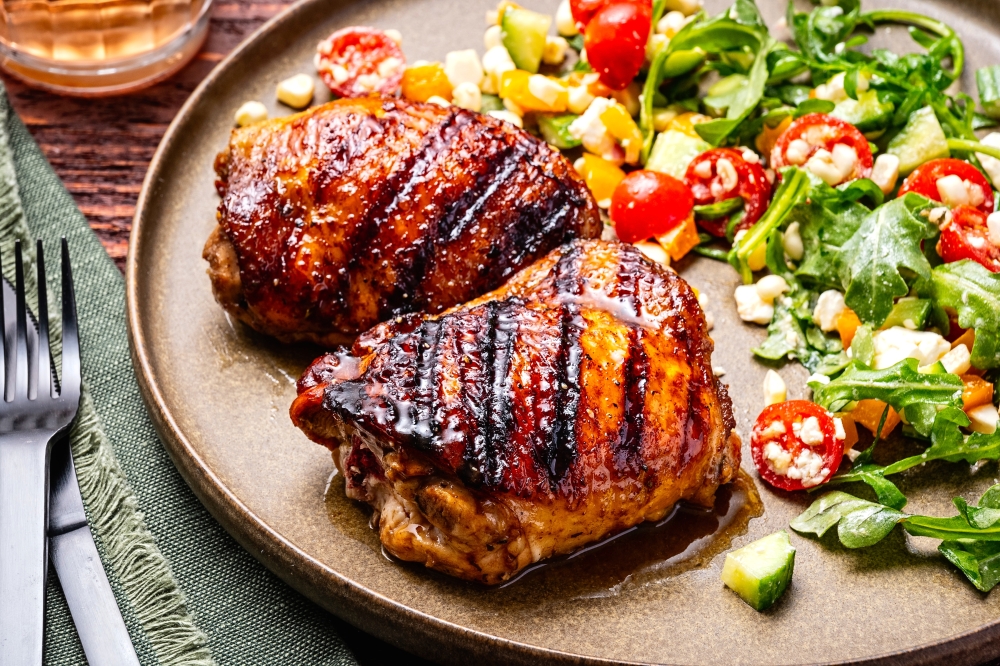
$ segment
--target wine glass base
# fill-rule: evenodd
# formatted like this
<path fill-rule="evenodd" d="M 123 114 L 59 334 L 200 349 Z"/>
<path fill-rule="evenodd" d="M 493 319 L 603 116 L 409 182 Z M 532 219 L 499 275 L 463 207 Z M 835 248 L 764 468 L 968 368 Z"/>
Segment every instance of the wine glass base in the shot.
<path fill-rule="evenodd" d="M 154 50 L 124 59 L 79 62 L 59 61 L 38 57 L 11 49 L 0 43 L 0 68 L 31 86 L 64 95 L 83 97 L 95 97 L 117 95 L 144 88 L 169 77 L 186 65 L 200 49 L 208 33 L 210 3 L 206 2 L 205 9 L 188 29 Z"/>

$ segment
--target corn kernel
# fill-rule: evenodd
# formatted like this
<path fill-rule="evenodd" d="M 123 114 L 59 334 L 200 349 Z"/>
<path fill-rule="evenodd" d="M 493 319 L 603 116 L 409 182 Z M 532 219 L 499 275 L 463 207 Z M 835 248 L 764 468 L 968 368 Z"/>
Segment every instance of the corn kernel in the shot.
<path fill-rule="evenodd" d="M 279 101 L 295 109 L 302 109 L 309 105 L 314 95 L 314 82 L 312 77 L 307 74 L 298 74 L 282 81 L 278 84 L 276 94 Z"/>
<path fill-rule="evenodd" d="M 237 126 L 242 127 L 268 119 L 268 113 L 266 107 L 261 103 L 257 101 L 247 101 L 236 112 L 234 118 Z"/>

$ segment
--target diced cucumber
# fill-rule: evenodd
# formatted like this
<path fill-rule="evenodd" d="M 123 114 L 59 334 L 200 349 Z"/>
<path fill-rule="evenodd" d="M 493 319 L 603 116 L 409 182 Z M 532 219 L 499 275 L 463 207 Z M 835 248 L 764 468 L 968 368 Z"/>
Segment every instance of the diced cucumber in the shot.
<path fill-rule="evenodd" d="M 667 174 L 682 180 L 690 163 L 699 155 L 712 147 L 700 138 L 693 137 L 679 131 L 670 129 L 659 134 L 655 141 L 645 168 Z"/>
<path fill-rule="evenodd" d="M 977 83 L 981 106 L 985 115 L 995 119 L 1000 119 L 1000 65 L 993 65 L 978 70 L 976 75 Z"/>
<path fill-rule="evenodd" d="M 552 21 L 550 16 L 517 7 L 508 6 L 501 20 L 501 34 L 503 46 L 507 49 L 516 67 L 532 73 L 538 73 L 545 46 L 547 34 Z"/>
<path fill-rule="evenodd" d="M 568 129 L 570 124 L 579 117 L 573 114 L 538 114 L 537 119 L 539 130 L 546 142 L 560 149 L 570 149 L 582 145 L 582 141 L 571 135 Z"/>
<path fill-rule="evenodd" d="M 906 125 L 900 133 L 891 140 L 886 152 L 899 158 L 900 162 L 899 170 L 902 175 L 908 174 L 922 164 L 933 159 L 949 157 L 950 153 L 946 136 L 932 108 L 924 107 L 911 114 Z"/>
<path fill-rule="evenodd" d="M 722 582 L 733 590 L 749 605 L 759 611 L 766 610 L 781 596 L 790 583 L 793 574 L 795 550 L 786 531 L 780 531 L 749 544 L 727 555 L 722 572 Z"/>
<path fill-rule="evenodd" d="M 734 74 L 721 79 L 708 89 L 708 94 L 703 101 L 706 110 L 711 114 L 718 117 L 724 116 L 727 110 L 749 83 L 748 77 L 741 74 Z"/>
<path fill-rule="evenodd" d="M 922 374 L 939 375 L 948 374 L 948 371 L 940 360 L 933 364 L 927 367 L 919 368 L 919 372 L 924 373 Z"/>
<path fill-rule="evenodd" d="M 485 114 L 491 111 L 501 111 L 505 109 L 502 99 L 499 96 L 491 94 L 483 93 L 482 98 L 480 113 Z"/>
<path fill-rule="evenodd" d="M 895 110 L 894 105 L 888 102 L 881 102 L 876 91 L 871 90 L 858 94 L 858 100 L 850 99 L 838 103 L 830 115 L 854 125 L 863 133 L 884 129 L 888 124 Z"/>
<path fill-rule="evenodd" d="M 923 330 L 931 309 L 931 301 L 924 299 L 908 299 L 896 303 L 881 328 L 886 329 L 893 327 L 902 327 L 914 330 Z"/>

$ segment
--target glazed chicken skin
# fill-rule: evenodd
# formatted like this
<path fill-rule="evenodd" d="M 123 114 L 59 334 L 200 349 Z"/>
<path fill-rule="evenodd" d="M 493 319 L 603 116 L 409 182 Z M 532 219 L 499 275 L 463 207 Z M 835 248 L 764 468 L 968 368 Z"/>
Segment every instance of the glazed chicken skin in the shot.
<path fill-rule="evenodd" d="M 711 507 L 717 487 L 734 479 L 740 464 L 740 439 L 735 433 L 730 399 L 713 374 L 710 361 L 713 345 L 694 291 L 677 275 L 646 260 L 634 246 L 593 240 L 568 243 L 517 275 L 502 288 L 437 316 L 413 315 L 382 324 L 359 338 L 353 348 L 319 358 L 301 377 L 290 417 L 311 439 L 332 449 L 349 497 L 372 504 L 379 519 L 380 540 L 391 554 L 466 579 L 496 585 L 538 560 L 570 552 L 639 523 L 663 518 L 681 499 Z"/>
<path fill-rule="evenodd" d="M 351 343 L 358 334 L 387 319 L 418 311 L 436 313 L 496 288 L 518 271 L 570 239 L 598 237 L 603 229 L 596 203 L 583 181 L 559 151 L 504 121 L 462 109 L 377 96 L 332 102 L 292 116 L 235 129 L 227 149 L 215 160 L 221 198 L 217 226 L 203 249 L 216 298 L 227 311 L 256 330 L 284 341 L 309 340 L 328 346 Z"/>

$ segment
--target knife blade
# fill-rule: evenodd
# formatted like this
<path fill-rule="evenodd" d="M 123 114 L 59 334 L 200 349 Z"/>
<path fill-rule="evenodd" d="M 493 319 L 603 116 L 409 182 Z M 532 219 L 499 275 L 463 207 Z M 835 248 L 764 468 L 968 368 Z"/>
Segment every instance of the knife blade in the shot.
<path fill-rule="evenodd" d="M 51 488 L 49 526 L 49 553 L 64 593 L 87 659 L 92 666 L 139 666 L 138 659 L 106 574 L 87 521 L 68 439 L 55 443 L 51 456 Z"/>
<path fill-rule="evenodd" d="M 138 659 L 105 572 L 88 524 L 67 435 L 54 442 L 50 456 L 50 486 L 48 534 L 48 551 L 63 590 L 87 660 L 93 666 L 139 666 Z M 32 350 L 37 344 L 37 323 L 32 316 L 30 325 L 26 327 L 27 347 Z M 4 306 L 13 308 L 15 294 L 12 286 L 3 278 L 2 285 Z M 4 322 L 14 322 L 12 309 Z"/>

